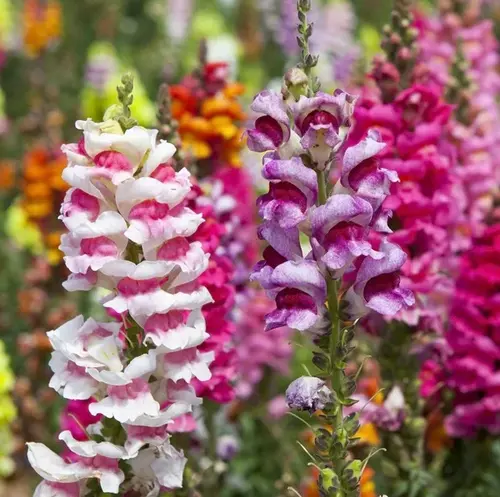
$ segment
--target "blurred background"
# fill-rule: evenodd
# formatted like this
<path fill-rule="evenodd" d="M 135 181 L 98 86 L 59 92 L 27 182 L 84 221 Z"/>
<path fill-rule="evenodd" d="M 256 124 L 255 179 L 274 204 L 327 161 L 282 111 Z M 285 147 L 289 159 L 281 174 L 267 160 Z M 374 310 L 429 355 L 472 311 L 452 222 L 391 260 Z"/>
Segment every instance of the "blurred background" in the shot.
<path fill-rule="evenodd" d="M 245 112 L 253 96 L 264 87 L 279 88 L 282 73 L 297 62 L 295 0 L 0 0 L 0 497 L 23 497 L 30 495 L 33 477 L 24 458 L 24 442 L 31 439 L 51 443 L 60 425 L 62 402 L 47 386 L 50 376 L 47 366 L 51 349 L 45 333 L 78 313 L 100 312 L 93 296 L 67 294 L 60 286 L 66 274 L 58 248 L 62 227 L 56 216 L 67 188 L 60 176 L 66 160 L 59 153 L 60 144 L 76 140 L 75 120 L 87 117 L 100 121 L 105 110 L 116 101 L 116 86 L 126 70 L 135 76 L 133 114 L 141 125 L 154 127 L 157 121 L 155 100 L 161 83 L 175 84 L 200 67 L 200 61 L 229 63 L 231 79 L 244 84 L 239 102 Z M 258 497 L 283 495 L 288 484 L 302 479 L 299 469 L 305 467 L 303 454 L 284 458 L 289 446 L 283 443 L 283 429 L 289 430 L 292 446 L 302 425 L 294 420 L 274 427 L 269 419 L 280 416 L 283 401 L 279 394 L 300 371 L 300 363 L 309 361 L 309 351 L 298 346 L 293 364 L 268 361 L 259 374 L 266 375 L 278 370 L 272 382 L 259 382 L 259 395 L 269 403 L 264 413 L 240 414 L 240 404 L 233 404 L 228 417 L 238 418 L 242 451 L 233 463 L 235 477 L 220 495 Z M 311 48 L 321 56 L 318 73 L 328 90 L 340 85 L 350 89 L 362 82 L 375 54 L 379 52 L 382 27 L 389 20 L 393 0 L 315 0 L 312 15 L 315 25 Z M 253 178 L 258 177 L 258 160 L 242 160 Z M 490 16 L 500 22 L 500 1 L 490 1 Z M 372 474 L 368 475 L 363 497 L 375 497 Z M 418 3 L 422 13 L 436 7 L 430 0 Z M 304 497 L 319 495 L 316 488 L 306 486 Z"/>

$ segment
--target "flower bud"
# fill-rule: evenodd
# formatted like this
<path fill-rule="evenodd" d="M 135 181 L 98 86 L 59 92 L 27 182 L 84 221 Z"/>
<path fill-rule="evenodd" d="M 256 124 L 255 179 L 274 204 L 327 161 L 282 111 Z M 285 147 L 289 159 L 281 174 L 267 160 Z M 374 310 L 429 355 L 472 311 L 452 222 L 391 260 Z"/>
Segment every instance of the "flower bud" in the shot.
<path fill-rule="evenodd" d="M 290 92 L 296 101 L 299 100 L 300 96 L 306 94 L 308 83 L 308 78 L 304 71 L 296 67 L 293 67 L 287 71 L 284 77 L 284 83 L 289 92 Z"/>
<path fill-rule="evenodd" d="M 333 403 L 334 398 L 331 390 L 327 387 L 325 382 L 319 378 L 304 376 L 293 381 L 286 390 L 286 397 L 289 407 L 299 410 L 307 411 L 311 414 L 318 410 L 322 409 L 328 404 Z"/>

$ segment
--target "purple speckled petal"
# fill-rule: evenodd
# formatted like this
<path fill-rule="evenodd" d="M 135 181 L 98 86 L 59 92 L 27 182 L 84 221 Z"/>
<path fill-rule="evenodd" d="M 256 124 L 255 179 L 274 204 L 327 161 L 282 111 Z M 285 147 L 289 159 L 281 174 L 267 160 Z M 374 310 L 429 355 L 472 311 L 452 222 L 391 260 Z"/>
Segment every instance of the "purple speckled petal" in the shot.
<path fill-rule="evenodd" d="M 300 261 L 289 261 L 282 264 L 275 269 L 272 276 L 272 281 L 276 287 L 290 288 L 294 288 L 302 291 L 310 295 L 316 300 L 318 305 L 322 305 L 326 298 L 326 285 L 324 277 L 320 272 L 317 265 L 314 261 L 304 260 Z"/>
<path fill-rule="evenodd" d="M 379 249 L 384 255 L 383 259 L 376 260 L 370 257 L 366 258 L 359 268 L 354 286 L 350 288 L 346 295 L 346 299 L 350 305 L 349 312 L 352 317 L 360 317 L 365 314 L 371 309 L 383 315 L 392 316 L 401 310 L 413 305 L 415 301 L 413 294 L 410 290 L 399 287 L 399 272 L 407 257 L 400 247 L 384 240 Z"/>
<path fill-rule="evenodd" d="M 315 203 L 317 195 L 317 178 L 315 172 L 304 165 L 301 159 L 297 157 L 294 157 L 289 160 L 270 160 L 266 161 L 262 172 L 263 177 L 270 181 L 285 181 L 294 185 L 302 191 L 307 198 L 309 205 Z"/>
<path fill-rule="evenodd" d="M 264 90 L 255 96 L 251 106 L 252 111 L 259 114 L 268 115 L 277 121 L 287 125 L 289 119 L 286 110 L 286 106 L 281 95 L 274 91 L 270 90 Z"/>
<path fill-rule="evenodd" d="M 331 196 L 325 205 L 318 207 L 311 216 L 311 223 L 314 237 L 321 239 L 325 235 L 338 223 L 349 221 L 357 224 L 361 226 L 368 226 L 371 220 L 372 214 L 372 208 L 370 204 L 362 198 L 344 194 L 337 194 Z"/>
<path fill-rule="evenodd" d="M 277 223 L 267 222 L 261 225 L 258 230 L 258 234 L 260 238 L 265 240 L 280 254 L 288 260 L 294 260 L 302 257 L 302 251 L 299 238 L 299 232 L 296 228 L 290 229 L 282 229 Z"/>
<path fill-rule="evenodd" d="M 277 328 L 286 327 L 300 331 L 305 331 L 314 326 L 318 320 L 318 316 L 315 309 L 303 308 L 283 308 L 281 309 L 277 309 L 273 311 L 265 316 L 265 323 L 266 321 L 265 331 L 270 331 Z"/>
<path fill-rule="evenodd" d="M 380 209 L 373 215 L 372 224 L 372 228 L 376 231 L 382 233 L 391 233 L 393 232 L 390 228 L 388 224 L 389 219 L 391 218 L 393 214 L 392 210 L 388 209 Z"/>
<path fill-rule="evenodd" d="M 314 239 L 313 248 L 316 257 L 321 259 L 331 271 L 335 272 L 334 276 L 339 277 L 351 265 L 355 258 L 364 255 L 370 255 L 375 258 L 380 258 L 384 256 L 373 250 L 370 243 L 365 239 L 368 233 L 367 227 L 371 221 L 372 213 L 372 208 L 370 204 L 359 197 L 343 194 L 337 194 L 329 198 L 326 204 L 317 208 L 311 216 L 311 222 Z M 322 250 L 317 246 L 322 245 Z"/>
<path fill-rule="evenodd" d="M 251 129 L 246 131 L 247 141 L 247 145 L 250 150 L 256 152 L 264 152 L 275 148 L 275 143 L 272 138 L 265 133 L 257 129 Z"/>
<path fill-rule="evenodd" d="M 390 187 L 391 183 L 398 181 L 398 176 L 395 171 L 379 168 L 376 156 L 386 145 L 379 140 L 378 134 L 374 132 L 370 132 L 367 137 L 345 151 L 342 162 L 341 183 L 345 188 L 355 192 L 370 202 L 375 211 L 377 210 L 390 192 Z"/>
<path fill-rule="evenodd" d="M 307 97 L 303 96 L 291 107 L 298 127 L 304 133 L 306 130 L 304 125 L 307 124 L 307 118 L 312 112 L 319 111 L 323 111 L 328 113 L 335 117 L 337 121 L 337 127 L 345 126 L 349 123 L 353 113 L 356 98 L 342 91 L 338 91 L 333 95 L 322 92 L 318 92 L 315 97 Z"/>

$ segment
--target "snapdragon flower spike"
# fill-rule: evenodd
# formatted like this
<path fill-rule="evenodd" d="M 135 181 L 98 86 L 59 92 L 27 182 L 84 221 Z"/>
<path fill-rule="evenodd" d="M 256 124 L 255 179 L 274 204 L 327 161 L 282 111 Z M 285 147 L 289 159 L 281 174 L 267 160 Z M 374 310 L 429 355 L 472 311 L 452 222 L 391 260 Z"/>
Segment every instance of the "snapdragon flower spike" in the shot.
<path fill-rule="evenodd" d="M 202 348 L 210 337 L 202 308 L 214 300 L 202 281 L 209 264 L 209 257 L 202 242 L 193 238 L 203 222 L 203 216 L 187 207 L 192 185 L 187 170 L 175 172 L 169 162 L 176 148 L 165 141 L 156 144 L 156 132 L 136 126 L 123 132 L 118 122 L 94 123 L 90 120 L 76 123 L 85 135 L 79 143 L 63 147 L 69 162 L 63 174 L 71 186 L 61 208 L 61 219 L 69 230 L 60 243 L 71 275 L 64 286 L 71 291 L 89 290 L 97 287 L 109 291 L 102 303 L 116 321 L 99 322 L 79 316 L 47 334 L 54 349 L 50 363 L 54 374 L 49 385 L 70 401 L 83 401 L 92 425 L 85 424 L 76 437 L 68 430 L 59 437 L 67 446 L 64 460 L 42 444 L 30 444 L 28 456 L 33 467 L 44 480 L 34 493 L 39 497 L 85 497 L 90 489 L 89 479 L 98 479 L 103 493 L 157 497 L 162 490 L 182 487 L 182 473 L 187 459 L 170 445 L 169 424 L 180 426 L 200 401 L 193 386 L 211 380 L 210 364 L 214 358 L 214 352 Z M 124 474 L 119 461 L 126 461 L 131 470 Z M 121 436 L 109 435 L 116 432 L 117 422 L 121 427 Z"/>
<path fill-rule="evenodd" d="M 287 326 L 303 331 L 317 331 L 324 323 L 322 316 L 325 310 L 326 278 L 341 278 L 345 272 L 353 270 L 356 259 L 364 257 L 356 282 L 348 293 L 357 304 L 350 306 L 357 315 L 365 314 L 370 309 L 393 316 L 395 308 L 383 300 L 398 300 L 397 309 L 404 309 L 413 302 L 410 293 L 399 289 L 399 270 L 405 259 L 404 253 L 394 245 L 382 244 L 380 250 L 375 250 L 368 239 L 373 231 L 390 232 L 387 222 L 392 212 L 382 206 L 390 192 L 391 184 L 398 181 L 397 172 L 379 167 L 378 158 L 385 146 L 377 132 L 369 129 L 364 137 L 349 134 L 356 98 L 339 90 L 332 95 L 320 93 L 313 97 L 301 96 L 298 101 L 291 105 L 268 91 L 255 98 L 264 113 L 262 102 L 267 102 L 269 118 L 286 109 L 286 115 L 293 116 L 293 131 L 301 138 L 301 150 L 284 149 L 283 140 L 275 140 L 274 149 L 263 158 L 263 177 L 271 182 L 269 192 L 258 199 L 259 212 L 264 221 L 258 235 L 269 243 L 252 276 L 276 301 L 277 309 L 266 316 L 266 330 Z M 340 163 L 340 176 L 325 204 L 318 206 L 318 171 L 322 171 L 335 160 Z M 304 258 L 299 240 L 300 231 L 309 237 L 312 251 Z M 326 173 L 334 180 L 336 172 L 333 168 Z M 381 288 L 382 279 L 388 288 Z M 274 119 L 274 125 L 278 130 L 278 121 Z"/>

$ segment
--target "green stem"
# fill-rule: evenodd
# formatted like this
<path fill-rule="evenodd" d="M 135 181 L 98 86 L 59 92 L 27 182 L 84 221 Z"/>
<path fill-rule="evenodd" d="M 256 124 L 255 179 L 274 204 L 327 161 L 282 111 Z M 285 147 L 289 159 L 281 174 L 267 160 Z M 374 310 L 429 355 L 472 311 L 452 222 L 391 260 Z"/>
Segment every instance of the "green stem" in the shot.
<path fill-rule="evenodd" d="M 327 298 L 328 308 L 331 325 L 331 330 L 329 346 L 330 362 L 331 386 L 333 390 L 337 394 L 337 398 L 341 398 L 342 394 L 341 390 L 342 380 L 342 370 L 337 366 L 338 360 L 338 352 L 340 345 L 340 325 L 337 281 L 328 275 L 326 280 L 327 288 Z M 326 176 L 324 171 L 317 171 L 318 191 L 318 199 L 320 205 L 324 205 L 327 200 L 327 195 Z M 343 425 L 343 410 L 342 405 L 340 402 L 336 408 L 334 431 L 340 431 Z M 339 497 L 343 496 L 342 490 L 339 490 Z"/>

